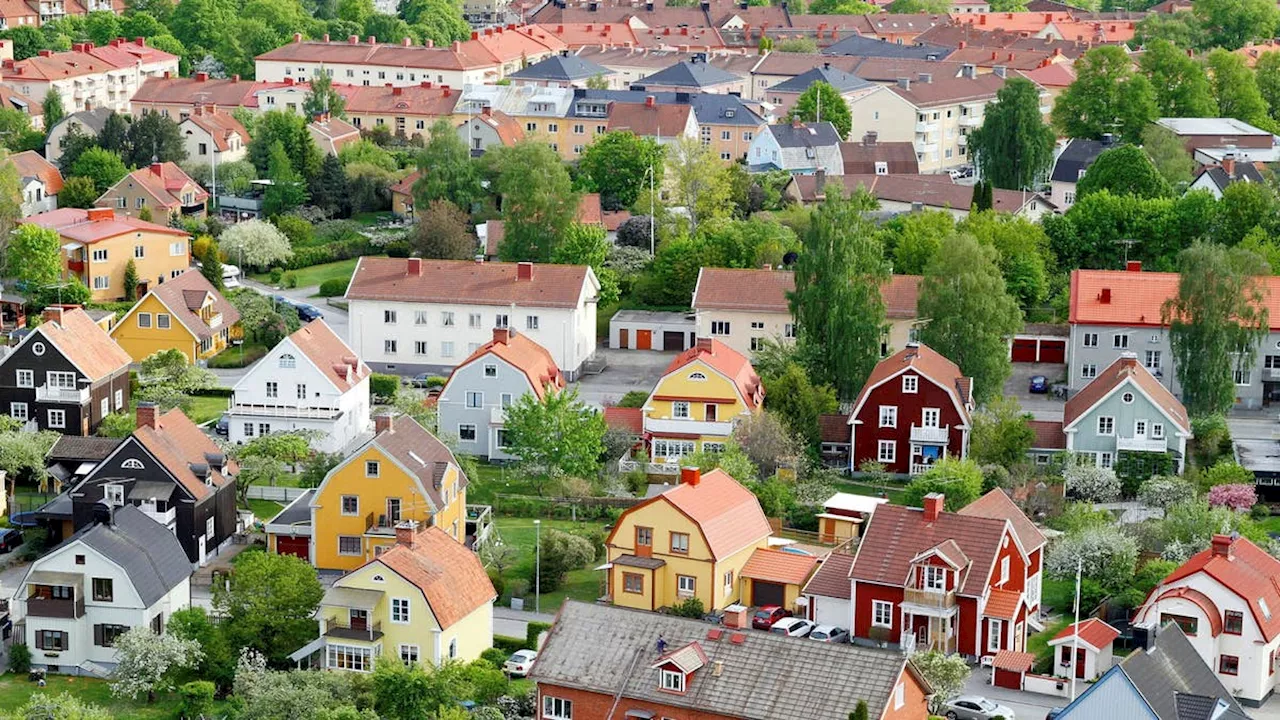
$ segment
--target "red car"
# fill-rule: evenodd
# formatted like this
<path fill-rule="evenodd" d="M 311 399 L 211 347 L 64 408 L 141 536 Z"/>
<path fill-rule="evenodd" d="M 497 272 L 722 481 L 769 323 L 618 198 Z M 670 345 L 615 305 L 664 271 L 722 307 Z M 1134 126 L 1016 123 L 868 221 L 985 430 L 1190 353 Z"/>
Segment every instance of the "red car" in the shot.
<path fill-rule="evenodd" d="M 792 612 L 776 605 L 771 605 L 759 607 L 754 614 L 752 620 L 752 624 L 753 628 L 761 630 L 769 631 L 774 623 L 783 618 L 792 616 Z"/>

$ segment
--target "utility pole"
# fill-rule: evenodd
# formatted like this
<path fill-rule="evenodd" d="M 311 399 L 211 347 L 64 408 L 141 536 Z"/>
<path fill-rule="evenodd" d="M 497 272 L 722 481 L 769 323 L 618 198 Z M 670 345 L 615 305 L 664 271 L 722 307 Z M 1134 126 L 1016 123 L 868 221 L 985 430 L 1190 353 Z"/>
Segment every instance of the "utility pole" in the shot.
<path fill-rule="evenodd" d="M 540 519 L 534 519 L 535 533 L 535 613 L 540 613 Z"/>

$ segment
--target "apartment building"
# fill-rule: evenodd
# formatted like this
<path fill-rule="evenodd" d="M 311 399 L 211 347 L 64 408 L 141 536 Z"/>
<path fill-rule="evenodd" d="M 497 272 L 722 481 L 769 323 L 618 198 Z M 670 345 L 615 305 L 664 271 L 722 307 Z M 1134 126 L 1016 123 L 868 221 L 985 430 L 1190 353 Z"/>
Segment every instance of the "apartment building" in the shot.
<path fill-rule="evenodd" d="M 92 43 L 77 43 L 67 52 L 40 51 L 37 56 L 18 61 L 6 60 L 0 62 L 0 80 L 36 103 L 42 103 L 51 88 L 57 88 L 67 113 L 72 113 L 99 108 L 109 108 L 121 113 L 130 111 L 130 99 L 149 77 L 163 77 L 166 73 L 177 74 L 179 60 L 177 56 L 147 46 L 144 37 L 130 43 L 121 38 L 99 48 Z"/>
<path fill-rule="evenodd" d="M 417 136 L 425 139 L 432 124 L 439 119 L 455 120 L 454 110 L 462 96 L 461 89 L 435 85 L 429 81 L 424 81 L 415 86 L 357 86 L 350 89 L 345 110 L 346 118 L 355 128 L 369 130 L 379 127 L 388 127 L 396 137 L 410 138 Z"/>
<path fill-rule="evenodd" d="M 179 122 L 192 114 L 197 106 L 229 112 L 236 108 L 245 108 L 253 111 L 272 109 L 275 101 L 265 97 L 265 91 L 296 89 L 304 96 L 310 86 L 297 84 L 292 78 L 272 83 L 241 79 L 238 74 L 224 79 L 211 78 L 207 72 L 198 72 L 188 77 L 178 77 L 176 73 L 150 77 L 145 80 L 130 100 L 130 112 L 136 116 L 149 112 L 158 112 Z M 335 89 L 342 93 L 345 86 L 335 84 Z"/>
<path fill-rule="evenodd" d="M 606 47 L 597 45 L 584 47 L 576 52 L 576 56 L 585 61 L 593 62 L 611 70 L 613 74 L 607 77 L 610 89 L 627 89 L 636 82 L 674 64 L 692 60 L 696 54 L 704 55 L 706 64 L 740 78 L 750 78 L 753 68 L 763 60 L 760 55 L 736 53 L 696 53 L 689 51 L 627 47 Z"/>

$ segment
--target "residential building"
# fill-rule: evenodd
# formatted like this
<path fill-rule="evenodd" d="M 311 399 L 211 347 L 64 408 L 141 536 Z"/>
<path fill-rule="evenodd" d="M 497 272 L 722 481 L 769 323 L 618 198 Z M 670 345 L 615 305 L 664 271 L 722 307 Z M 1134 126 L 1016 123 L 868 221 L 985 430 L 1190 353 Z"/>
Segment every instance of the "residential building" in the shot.
<path fill-rule="evenodd" d="M 700 337 L 694 347 L 681 353 L 670 363 L 646 400 L 644 426 L 651 457 L 657 462 L 678 463 L 680 457 L 704 451 L 722 451 L 738 420 L 757 411 L 762 407 L 765 389 L 747 357 L 714 339 Z"/>
<path fill-rule="evenodd" d="M 1187 441 L 1192 435 L 1191 423 L 1186 410 L 1168 388 L 1138 361 L 1136 353 L 1127 350 L 1069 399 L 1064 409 L 1063 424 L 1067 452 L 1090 456 L 1099 468 L 1112 468 L 1123 454 L 1168 454 L 1172 460 L 1171 467 L 1181 474 L 1185 462 Z"/>
<path fill-rule="evenodd" d="M 787 295 L 794 291 L 794 276 L 789 270 L 733 269 L 704 267 L 700 271 L 691 304 L 696 316 L 697 337 L 714 339 L 748 357 L 760 348 L 766 339 L 781 342 L 793 342 L 797 334 Z M 914 337 L 920 276 L 893 275 L 882 288 L 887 324 L 882 337 L 882 355 L 903 347 Z"/>
<path fill-rule="evenodd" d="M 63 252 L 64 279 L 76 278 L 91 290 L 91 301 L 108 302 L 121 300 L 125 297 L 124 281 L 127 265 L 133 261 L 138 279 L 140 296 L 151 286 L 178 276 L 190 267 L 189 248 L 190 237 L 185 231 L 129 217 L 109 208 L 64 208 L 34 215 L 21 220 L 55 230 L 60 234 Z"/>
<path fill-rule="evenodd" d="M 1113 134 L 1107 133 L 1099 140 L 1076 138 L 1070 139 L 1055 160 L 1050 176 L 1050 201 L 1065 213 L 1076 201 L 1076 188 L 1078 183 L 1085 175 L 1087 169 L 1102 152 L 1112 148 L 1115 144 Z"/>
<path fill-rule="evenodd" d="M 760 104 L 747 101 L 736 95 L 721 93 L 650 93 L 633 91 L 576 89 L 568 113 L 566 129 L 570 133 L 561 135 L 560 147 L 571 152 L 563 157 L 575 159 L 594 136 L 615 129 L 626 129 L 663 142 L 670 142 L 675 135 L 691 136 L 691 131 L 724 161 L 745 159 L 751 143 L 771 116 Z M 651 95 L 657 105 L 687 105 L 692 108 L 693 129 L 687 126 L 688 120 L 683 113 L 676 113 L 673 120 L 657 114 L 664 122 L 633 122 L 624 113 L 633 112 L 635 103 L 647 103 Z M 609 118 L 603 124 L 600 118 Z"/>
<path fill-rule="evenodd" d="M 696 115 L 691 105 L 667 104 L 658 104 L 654 95 L 646 95 L 643 102 L 615 102 L 610 105 L 606 131 L 628 131 L 640 137 L 653 138 L 661 145 L 671 145 L 681 138 L 694 139 L 700 137 Z"/>
<path fill-rule="evenodd" d="M 1034 437 L 1032 444 L 1028 451 L 1029 460 L 1038 466 L 1047 466 L 1051 464 L 1055 457 L 1066 451 L 1066 439 L 1061 421 L 1039 421 L 1031 420 L 1026 423 L 1031 427 Z"/>
<path fill-rule="evenodd" d="M 175 162 L 153 162 L 148 167 L 132 171 L 105 192 L 95 202 L 95 207 L 116 209 L 117 213 L 130 218 L 139 215 L 144 208 L 148 209 L 154 218 L 162 222 L 172 219 L 188 217 L 203 218 L 206 214 L 206 204 L 209 198 L 209 193 L 185 173 Z"/>
<path fill-rule="evenodd" d="M 605 47 L 598 45 L 584 46 L 574 54 L 585 61 L 591 61 L 613 72 L 607 78 L 610 89 L 623 90 L 645 77 L 679 62 L 692 61 L 696 53 L 688 50 L 617 46 Z M 749 77 L 753 67 L 762 60 L 760 56 L 735 53 L 713 53 L 701 53 L 706 56 L 705 63 L 739 77 Z M 676 33 L 679 37 L 679 28 Z"/>
<path fill-rule="evenodd" d="M 484 106 L 479 115 L 470 116 L 457 126 L 457 132 L 470 149 L 473 155 L 482 154 L 491 148 L 502 147 L 510 147 L 524 138 L 524 130 L 521 123 L 506 113 Z"/>
<path fill-rule="evenodd" d="M 847 175 L 831 178 L 823 174 L 793 176 L 783 192 L 797 201 L 806 204 L 821 202 L 825 197 L 826 182 L 840 182 L 846 195 L 862 187 L 872 193 L 879 202 L 881 212 L 895 214 L 911 212 L 925 208 L 945 210 L 959 220 L 967 217 L 972 206 L 973 186 L 955 183 L 948 175 Z M 993 210 L 1018 215 L 1034 222 L 1057 208 L 1039 193 L 997 189 L 993 193 Z"/>
<path fill-rule="evenodd" d="M 38 12 L 27 3 L 14 1 L 6 3 L 0 7 L 0 29 L 11 29 L 25 25 L 35 27 L 39 25 L 40 19 Z M 12 44 L 8 43 L 4 53 L 5 59 L 12 59 Z"/>
<path fill-rule="evenodd" d="M 974 404 L 972 397 L 972 378 L 965 377 L 956 364 L 925 345 L 908 341 L 905 348 L 877 364 L 858 395 L 849 418 L 852 450 L 849 471 L 857 471 L 867 462 L 881 464 L 887 472 L 914 475 L 926 472 L 932 464 L 945 457 L 967 457 Z"/>
<path fill-rule="evenodd" d="M 441 119 L 454 121 L 455 107 L 462 96 L 461 89 L 433 85 L 429 80 L 416 85 L 408 86 L 357 86 L 350 89 L 345 110 L 346 120 L 358 130 L 370 130 L 385 126 L 397 137 L 406 139 L 415 137 L 426 138 L 433 123 Z M 339 120 L 329 119 L 329 122 L 343 123 Z M 325 132 L 331 137 L 333 132 Z"/>
<path fill-rule="evenodd" d="M 1162 628 L 1154 627 L 1147 633 L 1148 645 L 1132 652 L 1094 683 L 1083 687 L 1081 694 L 1056 716 L 1068 720 L 1102 720 L 1118 717 L 1158 720 L 1186 720 L 1193 718 L 1220 720 L 1245 720 L 1249 717 L 1223 681 L 1197 655 L 1197 650 L 1176 623 L 1170 622 Z M 1236 678 L 1229 678 L 1233 688 Z"/>
<path fill-rule="evenodd" d="M 945 60 L 955 48 L 914 42 L 916 36 L 938 25 L 944 24 L 950 19 L 945 15 L 900 15 L 896 18 L 885 14 L 884 18 L 867 16 L 870 32 L 863 32 L 845 37 L 824 49 L 823 54 L 835 56 L 845 56 L 917 59 L 935 61 Z"/>
<path fill-rule="evenodd" d="M 690 60 L 682 61 L 641 78 L 632 85 L 633 89 L 648 92 L 683 92 L 744 93 L 747 88 L 747 79 L 743 77 L 729 72 L 707 62 L 706 54 L 696 53 Z"/>
<path fill-rule="evenodd" d="M 436 402 L 441 431 L 457 437 L 459 450 L 473 456 L 485 457 L 491 461 L 513 459 L 506 451 L 505 410 L 529 393 L 541 401 L 547 393 L 563 390 L 565 383 L 550 353 L 528 337 L 508 327 L 493 329 L 493 338 L 453 369 Z"/>
<path fill-rule="evenodd" d="M 44 117 L 43 106 L 34 102 L 11 87 L 0 84 L 0 107 L 19 111 L 29 117 L 33 129 L 44 130 Z M 5 45 L 0 45 L 1 50 Z"/>
<path fill-rule="evenodd" d="M 63 178 L 58 168 L 35 151 L 28 150 L 9 156 L 18 171 L 22 199 L 21 208 L 21 218 L 37 214 L 57 210 L 57 196 L 63 186 Z"/>
<path fill-rule="evenodd" d="M 391 186 L 389 190 L 391 197 L 393 214 L 410 220 L 414 214 L 413 186 L 421 176 L 420 171 L 414 170 Z"/>
<path fill-rule="evenodd" d="M 1272 580 L 1280 571 L 1280 562 L 1248 539 L 1237 535 L 1214 535 L 1209 548 L 1195 554 L 1163 580 L 1150 594 L 1134 616 L 1134 625 L 1153 632 L 1171 622 L 1180 627 L 1194 651 L 1222 684 L 1242 703 L 1256 708 L 1270 697 L 1276 686 L 1276 657 L 1280 642 L 1280 619 L 1272 608 L 1280 604 L 1280 592 Z"/>
<path fill-rule="evenodd" d="M 206 164 L 215 169 L 218 165 L 243 159 L 247 156 L 247 146 L 250 138 L 246 128 L 228 111 L 221 111 L 214 105 L 208 104 L 194 107 L 189 115 L 178 123 L 188 155 L 188 162 L 194 164 Z"/>
<path fill-rule="evenodd" d="M 1188 187 L 1188 191 L 1195 190 L 1207 190 L 1217 199 L 1221 199 L 1227 187 L 1235 182 L 1256 183 L 1265 183 L 1266 181 L 1258 165 L 1251 162 L 1243 162 L 1237 163 L 1234 154 L 1229 153 L 1218 163 L 1201 167 L 1192 182 Z"/>
<path fill-rule="evenodd" d="M 1047 643 L 1054 655 L 1053 672 L 1054 676 L 1070 678 L 1074 676 L 1077 680 L 1094 681 L 1113 666 L 1113 643 L 1121 635 L 1114 627 L 1097 618 L 1089 618 L 1066 626 Z"/>
<path fill-rule="evenodd" d="M 99 48 L 92 43 L 75 43 L 70 51 L 60 52 L 41 50 L 37 56 L 17 61 L 11 59 L 0 62 L 0 80 L 12 87 L 35 103 L 42 103 L 51 88 L 58 89 L 68 113 L 104 108 L 123 113 L 128 112 L 131 97 L 147 78 L 171 73 L 177 76 L 179 60 L 177 56 L 147 46 L 143 37 L 131 43 L 120 37 Z"/>
<path fill-rule="evenodd" d="M 324 154 L 336 156 L 344 146 L 359 141 L 361 137 L 360 128 L 344 120 L 327 115 L 323 115 L 306 125 L 314 141 Z"/>
<path fill-rule="evenodd" d="M 105 416 L 113 412 L 128 411 L 130 396 L 129 367 L 132 359 L 79 307 L 48 306 L 44 311 L 42 323 L 36 326 L 0 360 L 0 406 L 9 417 L 25 423 L 32 430 L 50 430 L 67 435 L 92 435 Z"/>
<path fill-rule="evenodd" d="M 150 288 L 110 332 L 112 337 L 137 363 L 160 350 L 178 349 L 192 363 L 211 357 L 228 347 L 231 339 L 240 337 L 239 312 L 198 270 L 193 269 L 184 272 L 168 281 Z"/>
<path fill-rule="evenodd" d="M 922 718 L 928 714 L 926 696 L 933 692 L 903 654 L 863 647 L 814 642 L 737 628 L 711 628 L 699 620 L 571 600 L 564 603 L 529 675 L 536 684 L 540 718 L 603 718 L 616 711 L 616 717 L 716 718 L 726 720 L 745 720 L 766 717 L 772 720 L 846 720 L 864 702 L 870 717 L 891 720 Z M 818 692 L 788 678 L 822 667 L 824 691 Z"/>
<path fill-rule="evenodd" d="M 653 611 L 673 606 L 689 598 L 698 598 L 709 611 L 722 609 L 735 603 L 752 604 L 744 594 L 742 571 L 756 551 L 767 549 L 771 528 L 754 494 L 720 468 L 703 474 L 696 468 L 681 468 L 680 483 L 623 511 L 605 543 L 609 563 L 607 596 L 612 605 Z M 778 605 L 783 601 L 782 593 L 777 594 Z"/>
<path fill-rule="evenodd" d="M 1276 147 L 1272 133 L 1234 118 L 1160 118 L 1156 124 L 1170 130 L 1182 140 L 1197 162 L 1204 164 L 1219 162 L 1229 153 L 1238 161 L 1249 162 L 1273 162 L 1280 158 L 1280 151 Z"/>
<path fill-rule="evenodd" d="M 596 348 L 596 305 L 600 286 L 591 268 L 581 266 L 362 257 L 344 297 L 349 302 L 351 346 L 372 368 L 402 372 L 446 372 L 492 338 L 492 329 L 513 327 L 547 349 L 568 380 L 575 379 Z"/>
<path fill-rule="evenodd" d="M 854 97 L 877 86 L 873 83 L 832 66 L 830 59 L 825 59 L 822 65 L 790 78 L 767 89 L 766 94 L 768 101 L 775 106 L 775 113 L 779 116 L 785 116 L 791 111 L 799 97 L 815 83 L 820 82 L 828 84 L 843 98 Z"/>
<path fill-rule="evenodd" d="M 154 403 L 142 402 L 136 408 L 137 429 L 129 436 L 120 441 L 115 450 L 65 493 L 71 500 L 69 508 L 64 506 L 58 520 L 70 520 L 77 531 L 95 522 L 105 505 L 132 505 L 177 537 L 190 564 L 203 565 L 218 553 L 239 529 L 236 510 L 237 464 L 226 457 L 218 445 L 178 408 L 162 414 Z M 46 508 L 46 512 L 52 520 L 56 515 Z"/>
<path fill-rule="evenodd" d="M 543 87 L 585 87 L 588 80 L 599 78 L 608 82 L 609 76 L 613 75 L 614 71 L 588 59 L 566 52 L 553 56 L 511 74 L 509 78 L 513 84 L 525 84 Z"/>
<path fill-rule="evenodd" d="M 375 416 L 375 436 L 353 451 L 328 474 L 312 496 L 309 553 L 311 563 L 319 569 L 353 571 L 395 544 L 397 526 L 404 522 L 414 522 L 425 527 L 436 526 L 459 544 L 467 540 L 466 490 L 469 482 L 449 448 L 409 416 Z"/>
<path fill-rule="evenodd" d="M 876 132 L 870 131 L 865 134 L 860 142 L 840 142 L 840 148 L 844 175 L 914 175 L 919 173 L 919 164 L 913 144 L 909 142 L 880 142 Z"/>
<path fill-rule="evenodd" d="M 55 673 L 97 675 L 114 671 L 118 658 L 113 644 L 118 637 L 134 627 L 148 627 L 159 634 L 173 613 L 189 606 L 191 565 L 174 535 L 142 511 L 130 505 L 103 507 L 99 521 L 87 526 L 36 560 L 25 573 L 16 601 L 25 620 L 25 643 L 31 650 L 31 667 Z"/>
<path fill-rule="evenodd" d="M 371 673 L 378 656 L 389 656 L 407 664 L 421 664 L 429 669 L 453 661 L 469 663 L 493 645 L 493 603 L 498 595 L 478 557 L 439 527 L 418 528 L 413 522 L 403 522 L 394 528 L 393 542 L 380 553 L 339 579 L 326 591 L 317 614 L 319 637 L 290 656 L 297 661 L 317 653 L 321 669 Z"/>
<path fill-rule="evenodd" d="M 370 429 L 369 369 L 323 320 L 314 320 L 283 339 L 235 383 L 228 413 L 228 441 L 237 444 L 274 432 L 311 431 L 310 445 L 318 452 L 340 452 Z"/>
<path fill-rule="evenodd" d="M 280 96 L 294 89 L 305 95 L 310 86 L 297 84 L 291 77 L 281 82 L 265 82 L 241 79 L 239 75 L 223 78 L 210 78 L 207 72 L 196 72 L 187 77 L 179 77 L 177 73 L 150 77 L 145 80 L 130 100 L 131 113 L 136 117 L 149 112 L 156 112 L 180 122 L 193 113 L 195 108 L 211 106 L 223 112 L 232 112 L 236 107 L 254 111 L 277 109 L 299 111 L 301 100 L 296 101 L 290 108 Z M 334 83 L 334 90 L 344 92 L 349 86 Z"/>
<path fill-rule="evenodd" d="M 62 143 L 68 133 L 75 132 L 96 136 L 101 130 L 105 123 L 107 117 L 112 114 L 113 110 L 106 108 L 96 108 L 91 110 L 69 113 L 47 130 L 48 134 L 45 143 L 44 157 L 51 163 L 57 163 L 62 153 Z"/>
<path fill-rule="evenodd" d="M 791 122 L 768 125 L 755 136 L 748 153 L 748 169 L 753 172 L 784 170 L 796 175 L 812 175 L 822 173 L 838 176 L 843 174 L 844 163 L 840 153 L 841 136 L 830 122 L 803 123 L 794 118 Z"/>
<path fill-rule="evenodd" d="M 849 466 L 851 447 L 848 426 L 848 414 L 837 413 L 822 413 L 818 419 L 820 438 L 820 453 L 824 466 L 843 470 Z"/>

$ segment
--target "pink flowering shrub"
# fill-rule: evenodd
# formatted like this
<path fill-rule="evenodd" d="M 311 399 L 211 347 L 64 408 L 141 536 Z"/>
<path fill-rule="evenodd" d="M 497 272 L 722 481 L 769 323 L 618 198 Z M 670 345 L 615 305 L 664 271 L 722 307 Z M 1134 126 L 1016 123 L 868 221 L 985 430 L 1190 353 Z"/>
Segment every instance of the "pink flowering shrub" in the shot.
<path fill-rule="evenodd" d="M 1215 486 L 1210 489 L 1207 499 L 1210 506 L 1216 507 L 1225 506 L 1239 512 L 1249 511 L 1253 505 L 1257 504 L 1257 496 L 1254 486 L 1246 484 L 1225 484 Z"/>

